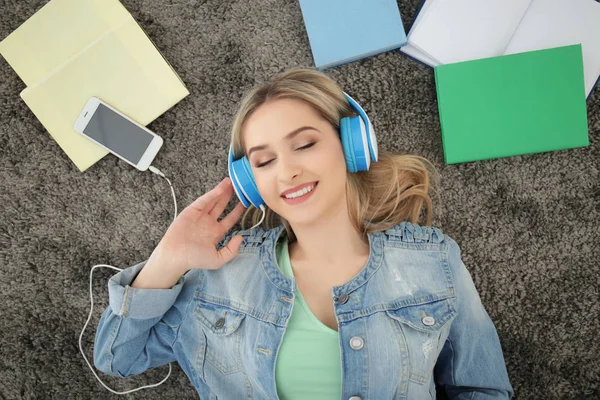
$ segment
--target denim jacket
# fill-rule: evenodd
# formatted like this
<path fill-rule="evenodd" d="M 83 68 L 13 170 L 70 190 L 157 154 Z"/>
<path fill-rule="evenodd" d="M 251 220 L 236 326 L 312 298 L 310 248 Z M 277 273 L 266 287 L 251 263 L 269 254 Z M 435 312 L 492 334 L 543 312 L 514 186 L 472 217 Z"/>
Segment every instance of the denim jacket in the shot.
<path fill-rule="evenodd" d="M 342 370 L 342 399 L 436 399 L 436 382 L 449 399 L 511 399 L 513 395 L 497 331 L 482 303 L 469 273 L 461 259 L 460 248 L 454 240 L 437 228 L 403 222 L 384 231 L 369 233 L 370 256 L 363 269 L 344 285 L 332 287 L 331 292 L 338 328 Z M 295 279 L 284 274 L 277 265 L 275 250 L 284 226 L 271 229 L 259 228 L 228 233 L 216 247 L 221 249 L 236 234 L 245 237 L 237 256 L 218 270 L 190 270 L 170 289 L 140 289 L 129 286 L 146 263 L 141 263 L 119 272 L 108 281 L 109 303 L 100 320 L 95 337 L 94 362 L 97 368 L 109 375 L 127 377 L 177 360 L 202 399 L 278 399 L 275 378 L 275 365 L 279 348 L 293 307 L 296 289 Z"/>

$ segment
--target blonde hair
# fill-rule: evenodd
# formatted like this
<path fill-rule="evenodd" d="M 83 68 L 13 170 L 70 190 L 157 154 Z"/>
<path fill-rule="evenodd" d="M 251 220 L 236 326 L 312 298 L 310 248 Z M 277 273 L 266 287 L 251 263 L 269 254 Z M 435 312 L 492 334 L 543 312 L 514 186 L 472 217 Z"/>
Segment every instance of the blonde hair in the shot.
<path fill-rule="evenodd" d="M 430 225 L 432 218 L 432 202 L 429 195 L 430 191 L 436 192 L 439 181 L 439 175 L 434 165 L 423 157 L 411 155 L 394 154 L 379 148 L 378 162 L 371 162 L 369 171 L 347 172 L 347 184 L 346 189 L 348 210 L 352 225 L 365 237 L 368 232 L 381 231 L 405 221 L 418 225 L 424 203 L 426 204 L 425 225 Z M 306 101 L 339 131 L 340 120 L 344 117 L 356 115 L 339 85 L 323 73 L 314 69 L 295 68 L 279 74 L 269 81 L 254 88 L 246 94 L 234 119 L 232 127 L 232 150 L 236 160 L 245 156 L 245 148 L 242 135 L 243 124 L 258 107 L 272 99 L 291 98 Z M 265 205 L 266 214 L 262 226 L 270 229 L 284 224 L 290 243 L 296 239 L 289 222 Z M 242 229 L 256 225 L 262 217 L 262 211 L 251 204 L 242 216 Z"/>

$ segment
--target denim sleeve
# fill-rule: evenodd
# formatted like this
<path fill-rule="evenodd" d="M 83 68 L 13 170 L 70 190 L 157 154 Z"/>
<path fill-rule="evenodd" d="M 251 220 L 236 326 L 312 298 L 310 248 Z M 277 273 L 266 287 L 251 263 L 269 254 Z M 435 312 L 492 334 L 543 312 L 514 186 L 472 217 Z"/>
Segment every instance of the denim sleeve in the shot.
<path fill-rule="evenodd" d="M 454 278 L 457 306 L 457 316 L 452 322 L 448 337 L 440 354 L 435 367 L 436 382 L 444 389 L 449 399 L 467 399 L 471 400 L 498 399 L 511 399 L 513 395 L 513 389 L 509 381 L 500 341 L 495 327 L 491 319 L 485 310 L 471 276 L 462 260 L 459 246 L 453 239 L 446 236 L 448 243 L 448 258 L 449 266 Z"/>
<path fill-rule="evenodd" d="M 175 361 L 172 345 L 177 337 L 178 328 L 183 318 L 183 311 L 173 307 L 184 284 L 185 274 L 171 289 L 148 289 L 134 288 L 130 285 L 146 263 L 145 261 L 115 274 L 108 282 L 109 298 L 109 305 L 103 313 L 96 331 L 94 349 L 94 364 L 100 371 L 113 376 L 125 377 L 141 373 L 149 369 Z M 164 318 L 168 310 L 168 318 Z"/>

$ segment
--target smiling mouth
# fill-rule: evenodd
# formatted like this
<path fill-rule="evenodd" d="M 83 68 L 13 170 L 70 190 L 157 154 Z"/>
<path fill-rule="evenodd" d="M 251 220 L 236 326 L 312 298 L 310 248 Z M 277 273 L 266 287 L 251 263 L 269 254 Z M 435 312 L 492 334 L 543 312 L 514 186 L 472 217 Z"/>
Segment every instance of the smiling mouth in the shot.
<path fill-rule="evenodd" d="M 292 198 L 286 198 L 285 196 L 281 196 L 281 197 L 287 204 L 292 205 L 300 204 L 306 200 L 310 197 L 311 197 L 318 187 L 318 181 L 314 184 L 314 188 L 309 192 L 304 194 L 298 197 Z"/>
<path fill-rule="evenodd" d="M 318 180 L 317 182 L 311 185 L 312 186 L 313 186 L 312 190 L 301 195 L 294 197 L 286 197 L 286 195 L 281 195 L 280 197 L 284 199 L 292 200 L 296 198 L 300 198 L 305 196 L 308 194 L 309 194 L 315 190 L 318 183 Z"/>

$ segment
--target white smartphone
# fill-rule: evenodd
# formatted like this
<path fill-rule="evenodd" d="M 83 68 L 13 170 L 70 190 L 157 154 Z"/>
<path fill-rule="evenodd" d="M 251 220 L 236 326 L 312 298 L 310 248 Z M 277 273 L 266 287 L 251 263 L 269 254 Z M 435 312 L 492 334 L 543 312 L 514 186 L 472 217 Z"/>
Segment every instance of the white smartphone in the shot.
<path fill-rule="evenodd" d="M 146 171 L 163 144 L 163 139 L 148 129 L 96 97 L 91 97 L 78 117 L 74 125 L 75 130 L 141 171 Z"/>

